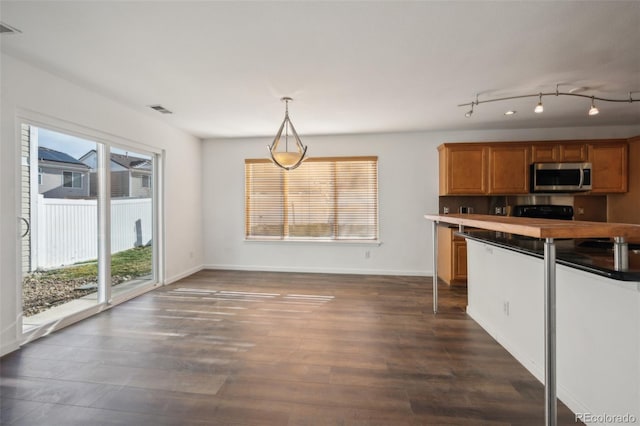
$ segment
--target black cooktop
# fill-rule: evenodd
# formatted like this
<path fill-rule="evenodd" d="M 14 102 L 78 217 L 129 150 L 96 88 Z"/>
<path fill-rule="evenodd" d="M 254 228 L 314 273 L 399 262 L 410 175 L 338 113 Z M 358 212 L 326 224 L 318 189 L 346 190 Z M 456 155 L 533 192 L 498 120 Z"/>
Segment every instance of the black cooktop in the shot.
<path fill-rule="evenodd" d="M 629 244 L 629 269 L 625 271 L 616 271 L 614 267 L 613 242 L 609 240 L 599 239 L 576 239 L 558 240 L 554 239 L 556 246 L 556 258 L 558 263 L 616 280 L 640 282 L 640 244 Z M 465 237 L 493 244 L 511 250 L 538 257 L 543 257 L 544 239 L 526 238 L 512 234 L 483 230 L 468 230 L 461 234 Z"/>
<path fill-rule="evenodd" d="M 569 220 L 573 220 L 574 211 L 572 206 L 566 205 L 553 205 L 545 204 L 543 205 L 516 205 L 511 207 L 511 215 L 517 217 L 540 218 L 552 219 Z"/>

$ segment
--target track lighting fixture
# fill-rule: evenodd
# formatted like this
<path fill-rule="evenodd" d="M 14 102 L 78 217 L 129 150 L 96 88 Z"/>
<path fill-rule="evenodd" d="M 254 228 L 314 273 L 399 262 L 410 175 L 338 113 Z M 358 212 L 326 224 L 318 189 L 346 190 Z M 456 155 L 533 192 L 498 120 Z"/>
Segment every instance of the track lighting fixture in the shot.
<path fill-rule="evenodd" d="M 284 97 L 280 99 L 285 103 L 285 117 L 271 145 L 268 146 L 271 158 L 274 164 L 286 170 L 292 170 L 300 166 L 304 159 L 307 151 L 307 147 L 303 145 L 288 115 L 288 103 L 294 99 L 288 97 Z M 291 135 L 295 142 L 297 152 L 292 152 L 288 151 L 289 133 L 290 129 Z M 285 151 L 277 151 L 278 146 L 283 139 L 285 146 Z"/>
<path fill-rule="evenodd" d="M 545 110 L 544 109 L 542 102 L 542 93 L 540 93 L 539 96 L 539 101 L 537 105 L 534 110 L 535 113 L 541 113 Z"/>
<path fill-rule="evenodd" d="M 568 96 L 588 98 L 591 99 L 591 107 L 588 112 L 590 116 L 599 114 L 599 110 L 595 105 L 595 100 L 602 102 L 606 102 L 629 103 L 640 102 L 640 98 L 634 98 L 632 93 L 640 93 L 638 92 L 629 92 L 629 97 L 626 99 L 616 99 L 599 97 L 592 95 L 587 95 L 578 93 L 566 92 L 558 92 L 558 86 L 557 84 L 555 92 L 551 92 L 520 95 L 493 99 L 479 100 L 477 94 L 475 100 L 468 103 L 458 104 L 459 107 L 471 106 L 471 110 L 465 113 L 465 117 L 470 118 L 474 111 L 474 107 L 484 103 L 509 100 L 532 97 L 538 97 L 538 102 L 534 110 L 535 113 L 542 113 L 544 109 L 542 101 L 543 96 Z"/>
<path fill-rule="evenodd" d="M 474 105 L 472 101 L 471 105 L 471 109 L 467 112 L 465 113 L 465 117 L 468 118 L 470 118 L 472 116 L 473 112 L 473 107 Z"/>
<path fill-rule="evenodd" d="M 599 114 L 599 111 L 597 107 L 595 105 L 594 98 L 592 95 L 592 100 L 591 107 L 588 112 L 589 115 L 591 116 Z"/>

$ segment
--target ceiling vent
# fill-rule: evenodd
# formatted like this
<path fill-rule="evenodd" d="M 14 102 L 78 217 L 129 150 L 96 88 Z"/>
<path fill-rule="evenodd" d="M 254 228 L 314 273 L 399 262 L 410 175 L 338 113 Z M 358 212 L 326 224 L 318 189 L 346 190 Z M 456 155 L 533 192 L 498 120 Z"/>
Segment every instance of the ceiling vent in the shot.
<path fill-rule="evenodd" d="M 2 22 L 0 22 L 0 34 L 4 34 L 21 33 L 21 31 L 9 25 Z"/>
<path fill-rule="evenodd" d="M 172 114 L 172 112 L 161 105 L 150 105 L 149 107 L 163 114 Z"/>

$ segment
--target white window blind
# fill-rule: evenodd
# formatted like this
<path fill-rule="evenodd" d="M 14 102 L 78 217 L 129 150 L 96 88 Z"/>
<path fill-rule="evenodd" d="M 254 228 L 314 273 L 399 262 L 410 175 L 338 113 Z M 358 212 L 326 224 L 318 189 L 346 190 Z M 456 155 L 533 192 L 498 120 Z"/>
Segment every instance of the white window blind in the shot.
<path fill-rule="evenodd" d="M 276 166 L 268 159 L 245 159 L 245 230 L 247 239 L 309 239 L 332 240 L 378 240 L 378 202 L 377 157 L 331 157 L 307 159 L 298 169 L 286 171 Z"/>

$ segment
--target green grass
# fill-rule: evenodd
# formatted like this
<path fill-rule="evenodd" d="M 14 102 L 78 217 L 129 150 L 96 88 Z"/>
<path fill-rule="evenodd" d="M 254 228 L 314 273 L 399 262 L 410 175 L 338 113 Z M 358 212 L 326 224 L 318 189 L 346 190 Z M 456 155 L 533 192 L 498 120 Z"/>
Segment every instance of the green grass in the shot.
<path fill-rule="evenodd" d="M 145 246 L 131 249 L 117 253 L 112 255 L 111 276 L 124 276 L 137 277 L 150 274 L 152 270 L 152 246 Z M 84 262 L 71 266 L 42 272 L 46 277 L 62 281 L 72 279 L 91 277 L 97 277 L 97 260 L 88 262 Z"/>

